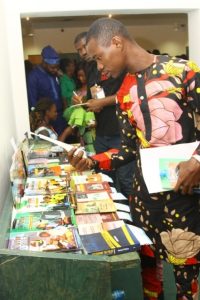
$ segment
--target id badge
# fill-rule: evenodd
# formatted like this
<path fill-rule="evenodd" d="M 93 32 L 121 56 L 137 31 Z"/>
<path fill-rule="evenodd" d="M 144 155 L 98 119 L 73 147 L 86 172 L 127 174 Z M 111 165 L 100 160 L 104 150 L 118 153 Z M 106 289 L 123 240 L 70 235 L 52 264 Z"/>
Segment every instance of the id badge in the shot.
<path fill-rule="evenodd" d="M 105 98 L 105 95 L 104 90 L 101 86 L 95 85 L 90 88 L 91 94 L 93 99 L 100 99 Z"/>

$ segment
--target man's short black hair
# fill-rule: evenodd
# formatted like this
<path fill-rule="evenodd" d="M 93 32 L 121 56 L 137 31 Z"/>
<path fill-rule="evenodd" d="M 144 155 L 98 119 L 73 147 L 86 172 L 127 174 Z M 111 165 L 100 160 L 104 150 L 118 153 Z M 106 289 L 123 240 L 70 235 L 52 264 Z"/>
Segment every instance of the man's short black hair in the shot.
<path fill-rule="evenodd" d="M 131 40 L 130 36 L 126 28 L 122 23 L 115 19 L 111 18 L 100 18 L 93 22 L 88 31 L 87 36 L 86 43 L 88 43 L 90 39 L 94 38 L 94 39 L 98 40 L 101 45 L 104 46 L 109 46 L 113 37 L 116 36 L 120 36 L 125 38 L 126 39 Z"/>
<path fill-rule="evenodd" d="M 76 36 L 74 40 L 74 44 L 76 44 L 82 40 L 82 39 L 86 39 L 87 35 L 87 32 L 82 32 L 80 33 Z"/>

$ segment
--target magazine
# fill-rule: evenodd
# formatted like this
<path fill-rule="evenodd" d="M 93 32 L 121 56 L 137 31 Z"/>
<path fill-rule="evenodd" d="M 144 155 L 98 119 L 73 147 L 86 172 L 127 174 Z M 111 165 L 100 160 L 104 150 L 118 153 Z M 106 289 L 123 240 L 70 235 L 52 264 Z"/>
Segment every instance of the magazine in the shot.
<path fill-rule="evenodd" d="M 14 218 L 13 224 L 12 225 L 12 229 L 19 231 L 26 231 L 43 230 L 52 229 L 58 226 L 65 225 L 70 225 L 71 223 L 71 212 L 70 208 L 67 210 L 53 210 L 38 212 L 17 212 Z"/>
<path fill-rule="evenodd" d="M 116 208 L 115 203 L 111 200 L 99 200 L 97 201 L 93 201 L 81 203 L 77 203 L 77 207 L 76 214 L 82 214 L 97 213 L 101 213 L 116 212 Z"/>
<path fill-rule="evenodd" d="M 54 208 L 55 207 L 57 208 L 62 207 L 60 208 L 69 207 L 70 205 L 69 198 L 67 194 L 65 193 L 63 194 L 46 195 L 26 196 L 22 197 L 20 201 L 16 207 L 17 210 L 21 212 L 26 211 L 26 212 L 31 211 L 35 211 L 50 210 Z"/>
<path fill-rule="evenodd" d="M 106 191 L 111 192 L 111 189 L 108 183 L 107 182 L 104 182 L 100 183 L 94 183 L 78 184 L 76 186 L 76 191 L 79 192 L 83 192 L 87 193 L 94 192 Z"/>
<path fill-rule="evenodd" d="M 80 250 L 81 246 L 78 242 L 77 234 L 77 230 L 72 227 L 68 227 L 60 226 L 50 230 L 39 231 L 25 232 L 11 232 L 8 243 L 8 249 L 18 250 L 41 251 L 62 251 L 66 252 L 71 251 L 75 251 Z"/>
<path fill-rule="evenodd" d="M 95 193 L 77 193 L 76 196 L 77 202 L 85 202 L 94 201 L 103 200 L 107 200 L 111 199 L 108 193 L 109 192 L 104 191 L 103 192 Z"/>
<path fill-rule="evenodd" d="M 58 194 L 62 193 L 60 194 L 66 193 L 66 188 L 67 190 L 65 178 L 57 177 L 46 177 L 44 178 L 28 178 L 26 184 L 25 191 L 25 195 L 33 195 Z"/>
<path fill-rule="evenodd" d="M 81 224 L 101 223 L 106 222 L 110 222 L 119 220 L 119 219 L 116 213 L 99 213 L 95 214 L 88 214 L 76 215 L 76 221 L 78 225 Z"/>

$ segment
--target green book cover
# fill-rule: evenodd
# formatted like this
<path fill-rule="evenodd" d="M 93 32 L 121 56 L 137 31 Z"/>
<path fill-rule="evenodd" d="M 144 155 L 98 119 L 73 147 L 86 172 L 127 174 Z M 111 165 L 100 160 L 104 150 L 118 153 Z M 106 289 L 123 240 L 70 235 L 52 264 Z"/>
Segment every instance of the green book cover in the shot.
<path fill-rule="evenodd" d="M 71 211 L 70 208 L 67 212 L 67 210 L 54 210 L 38 212 L 18 213 L 16 215 L 13 222 L 12 231 L 28 231 L 43 230 L 47 230 L 55 228 L 58 226 L 65 225 L 70 225 L 72 221 L 71 218 Z"/>
<path fill-rule="evenodd" d="M 177 166 L 178 166 L 180 162 L 185 161 L 185 159 L 177 158 L 178 159 L 170 158 L 163 158 L 159 159 L 159 167 L 161 183 L 162 188 L 167 190 L 171 190 L 175 187 L 178 177 L 178 170 Z"/>

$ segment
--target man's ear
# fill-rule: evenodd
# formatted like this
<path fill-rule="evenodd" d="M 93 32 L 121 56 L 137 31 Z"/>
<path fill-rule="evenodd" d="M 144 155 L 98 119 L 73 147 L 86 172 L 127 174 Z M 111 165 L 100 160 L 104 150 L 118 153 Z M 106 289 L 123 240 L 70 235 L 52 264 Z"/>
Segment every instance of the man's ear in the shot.
<path fill-rule="evenodd" d="M 111 45 L 112 45 L 119 49 L 123 49 L 123 41 L 121 37 L 119 36 L 114 36 L 111 41 Z"/>

